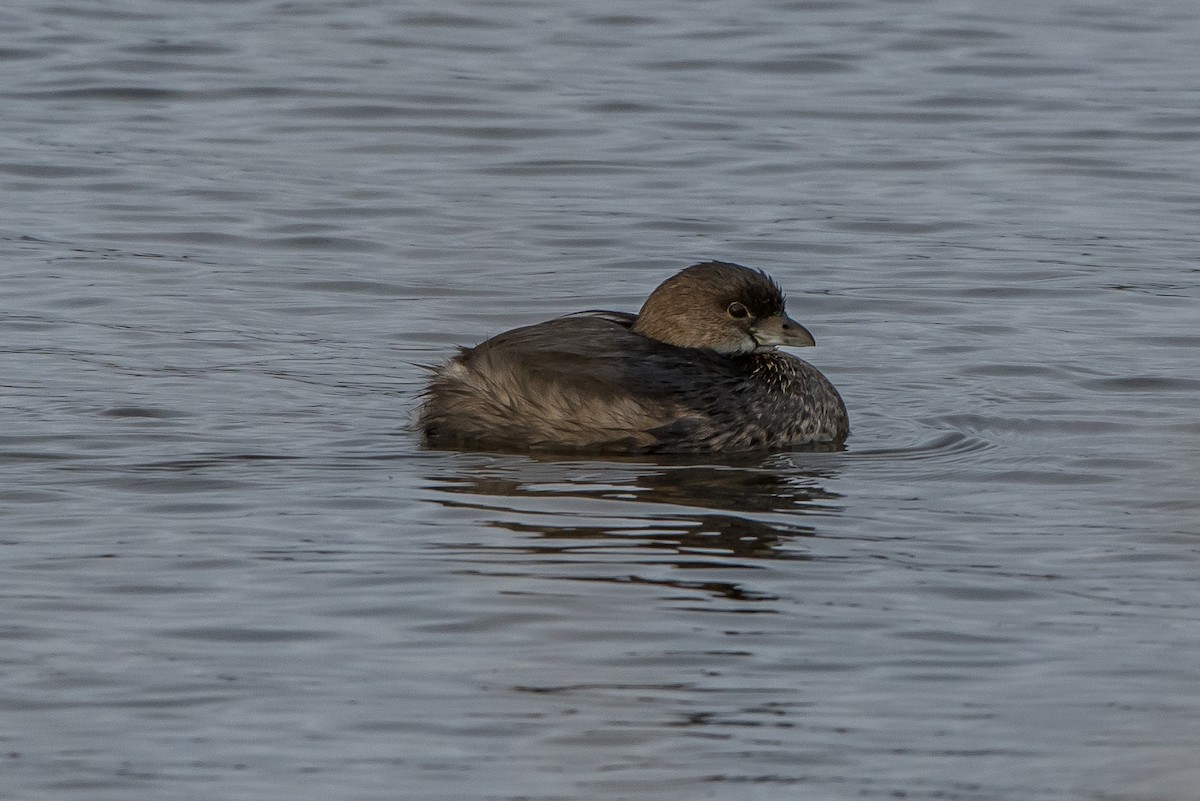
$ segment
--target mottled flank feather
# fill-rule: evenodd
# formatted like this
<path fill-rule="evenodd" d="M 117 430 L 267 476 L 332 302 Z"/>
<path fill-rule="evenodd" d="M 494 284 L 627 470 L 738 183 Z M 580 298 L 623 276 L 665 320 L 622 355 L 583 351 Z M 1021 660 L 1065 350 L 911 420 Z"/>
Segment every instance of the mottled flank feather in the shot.
<path fill-rule="evenodd" d="M 670 278 L 666 295 L 651 296 L 639 316 L 614 312 L 580 313 L 505 332 L 459 355 L 432 373 L 418 421 L 427 444 L 435 447 L 532 451 L 636 452 L 730 452 L 817 444 L 838 445 L 848 434 L 845 406 L 830 382 L 809 363 L 766 347 L 747 353 L 735 349 L 751 329 L 728 315 L 729 303 L 744 303 L 760 317 L 783 314 L 782 292 L 762 273 L 723 263 L 708 263 L 720 269 L 704 271 L 700 278 L 724 277 L 708 287 L 712 309 L 701 289 L 685 281 L 684 306 L 692 306 L 692 314 L 665 316 L 672 327 L 689 318 L 730 331 L 696 331 L 693 338 L 718 345 L 680 346 L 638 332 L 648 312 L 653 324 L 655 303 L 671 300 Z"/>

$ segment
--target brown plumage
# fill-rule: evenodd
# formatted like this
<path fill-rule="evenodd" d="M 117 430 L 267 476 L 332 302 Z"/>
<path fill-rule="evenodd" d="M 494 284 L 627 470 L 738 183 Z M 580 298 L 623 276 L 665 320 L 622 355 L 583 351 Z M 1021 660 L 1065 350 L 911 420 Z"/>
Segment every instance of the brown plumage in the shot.
<path fill-rule="evenodd" d="M 765 273 L 725 262 L 709 262 L 687 268 L 656 287 L 637 315 L 604 311 L 584 312 L 505 332 L 467 350 L 433 371 L 419 414 L 419 425 L 426 443 L 433 447 L 530 451 L 651 452 L 731 452 L 810 445 L 837 446 L 848 436 L 848 419 L 843 401 L 828 380 L 807 362 L 775 350 L 777 345 L 812 346 L 812 334 L 785 314 L 783 292 Z"/>

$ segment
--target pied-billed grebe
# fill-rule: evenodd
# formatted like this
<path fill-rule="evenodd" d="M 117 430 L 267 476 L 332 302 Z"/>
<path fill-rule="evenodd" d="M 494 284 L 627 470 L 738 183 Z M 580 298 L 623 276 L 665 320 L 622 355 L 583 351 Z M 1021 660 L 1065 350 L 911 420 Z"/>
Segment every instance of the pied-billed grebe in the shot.
<path fill-rule="evenodd" d="M 514 450 L 646 453 L 731 452 L 820 444 L 839 445 L 848 435 L 848 417 L 843 401 L 828 379 L 807 362 L 776 350 L 779 345 L 801 347 L 815 344 L 810 332 L 786 315 L 781 288 L 764 272 L 714 260 L 686 268 L 654 289 L 637 315 L 606 311 L 582 312 L 499 334 L 435 369 L 418 416 L 425 442 L 433 447 Z"/>

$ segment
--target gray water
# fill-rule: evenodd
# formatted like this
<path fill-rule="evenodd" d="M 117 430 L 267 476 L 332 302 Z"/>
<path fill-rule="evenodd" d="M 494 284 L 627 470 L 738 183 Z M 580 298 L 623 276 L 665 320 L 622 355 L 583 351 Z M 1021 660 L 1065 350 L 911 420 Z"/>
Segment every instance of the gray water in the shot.
<path fill-rule="evenodd" d="M 1200 6 L 1193 2 L 769 2 L 91 2 L 8 2 L 0 29 L 0 610 L 0 798 L 26 801 L 164 799 L 917 799 L 1130 801 L 1200 799 L 1200 358 Z M 819 345 L 805 354 L 841 388 L 854 425 L 846 452 L 689 460 L 573 460 L 423 451 L 410 425 L 421 368 L 503 329 L 587 307 L 632 310 L 660 279 L 700 258 L 725 258 L 771 271 Z"/>

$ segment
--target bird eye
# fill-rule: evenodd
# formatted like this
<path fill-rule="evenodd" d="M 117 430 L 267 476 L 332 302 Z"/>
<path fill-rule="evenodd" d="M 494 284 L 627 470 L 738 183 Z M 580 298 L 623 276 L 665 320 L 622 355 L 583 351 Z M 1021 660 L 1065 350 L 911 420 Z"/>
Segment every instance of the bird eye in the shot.
<path fill-rule="evenodd" d="M 727 307 L 727 312 L 731 318 L 738 319 L 745 319 L 749 314 L 747 309 L 742 303 L 734 302 Z"/>

